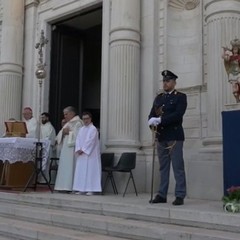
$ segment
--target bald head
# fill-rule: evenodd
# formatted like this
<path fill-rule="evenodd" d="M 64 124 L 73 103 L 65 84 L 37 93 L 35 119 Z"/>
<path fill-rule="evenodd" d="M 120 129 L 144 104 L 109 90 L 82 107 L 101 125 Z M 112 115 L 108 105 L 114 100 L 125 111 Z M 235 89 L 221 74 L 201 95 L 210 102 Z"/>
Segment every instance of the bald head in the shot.
<path fill-rule="evenodd" d="M 23 109 L 23 113 L 22 114 L 24 119 L 27 120 L 31 119 L 33 117 L 32 113 L 32 109 L 30 107 L 26 107 Z"/>

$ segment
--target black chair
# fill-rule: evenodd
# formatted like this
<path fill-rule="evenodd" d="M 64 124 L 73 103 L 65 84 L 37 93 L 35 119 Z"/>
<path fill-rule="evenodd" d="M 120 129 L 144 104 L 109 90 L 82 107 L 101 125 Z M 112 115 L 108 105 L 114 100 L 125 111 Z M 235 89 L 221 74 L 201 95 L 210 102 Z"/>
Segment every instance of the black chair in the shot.
<path fill-rule="evenodd" d="M 56 174 L 58 170 L 59 158 L 55 157 L 51 158 L 50 158 L 49 173 L 49 184 L 51 184 L 51 182 L 52 172 L 56 172 Z"/>
<path fill-rule="evenodd" d="M 108 172 L 108 176 L 109 178 L 111 177 L 114 184 L 116 187 L 115 181 L 113 177 L 113 172 L 116 172 L 129 173 L 129 176 L 125 190 L 123 194 L 123 198 L 125 196 L 129 183 L 130 179 L 132 179 L 133 184 L 136 195 L 137 197 L 138 195 L 134 179 L 132 172 L 133 169 L 135 169 L 136 163 L 136 153 L 134 152 L 125 152 L 124 154 L 123 152 L 116 166 L 109 168 L 107 168 Z"/>
<path fill-rule="evenodd" d="M 111 169 L 113 167 L 114 163 L 114 153 L 102 153 L 101 156 L 102 172 L 106 172 L 107 174 L 107 175 L 103 188 L 103 193 L 106 187 L 109 180 L 110 180 L 113 188 L 114 193 L 117 194 L 119 194 L 118 193 L 114 179 L 112 174 Z"/>

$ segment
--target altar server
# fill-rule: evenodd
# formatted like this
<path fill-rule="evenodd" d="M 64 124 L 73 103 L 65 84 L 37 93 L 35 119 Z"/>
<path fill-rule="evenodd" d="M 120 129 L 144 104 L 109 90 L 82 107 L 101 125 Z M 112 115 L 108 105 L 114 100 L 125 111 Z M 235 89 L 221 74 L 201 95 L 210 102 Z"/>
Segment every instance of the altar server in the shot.
<path fill-rule="evenodd" d="M 76 143 L 75 152 L 77 156 L 73 187 L 73 191 L 75 191 L 82 194 L 91 195 L 97 192 L 102 192 L 101 185 L 101 165 L 99 139 L 99 135 L 98 131 L 92 122 L 92 116 L 90 112 L 85 112 L 82 114 L 82 118 L 84 125 L 79 131 L 77 136 Z"/>
<path fill-rule="evenodd" d="M 49 113 L 45 112 L 44 111 L 41 115 L 41 119 L 40 134 L 40 138 L 42 139 L 46 139 L 50 141 L 50 147 L 47 162 L 46 160 L 46 165 L 44 166 L 43 167 L 45 174 L 46 177 L 48 178 L 49 165 L 51 156 L 52 157 L 55 157 L 55 145 L 56 133 L 55 129 L 51 123 L 50 121 L 50 117 Z"/>
<path fill-rule="evenodd" d="M 52 147 L 55 146 L 56 133 L 55 129 L 51 123 L 50 121 L 50 117 L 49 113 L 45 112 L 41 114 L 41 137 L 42 139 L 46 139 L 50 140 L 50 143 Z"/>

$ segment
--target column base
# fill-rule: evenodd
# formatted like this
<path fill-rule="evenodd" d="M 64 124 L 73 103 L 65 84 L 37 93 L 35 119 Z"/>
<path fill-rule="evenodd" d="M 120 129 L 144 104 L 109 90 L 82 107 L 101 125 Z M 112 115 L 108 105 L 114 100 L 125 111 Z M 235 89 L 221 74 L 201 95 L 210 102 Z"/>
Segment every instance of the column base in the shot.
<path fill-rule="evenodd" d="M 119 150 L 130 151 L 141 151 L 141 146 L 140 142 L 125 140 L 116 140 L 112 141 L 108 141 L 105 145 L 109 151 L 109 149 L 112 149 L 113 152 L 119 152 Z"/>

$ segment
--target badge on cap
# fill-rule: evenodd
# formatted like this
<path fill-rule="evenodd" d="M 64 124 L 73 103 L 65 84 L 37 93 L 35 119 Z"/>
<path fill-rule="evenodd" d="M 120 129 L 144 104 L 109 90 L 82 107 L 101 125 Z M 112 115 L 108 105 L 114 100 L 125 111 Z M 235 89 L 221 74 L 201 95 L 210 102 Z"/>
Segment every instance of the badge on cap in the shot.
<path fill-rule="evenodd" d="M 172 72 L 168 70 L 166 70 L 162 71 L 162 73 L 163 79 L 168 80 L 172 79 L 176 79 L 179 77 Z"/>

